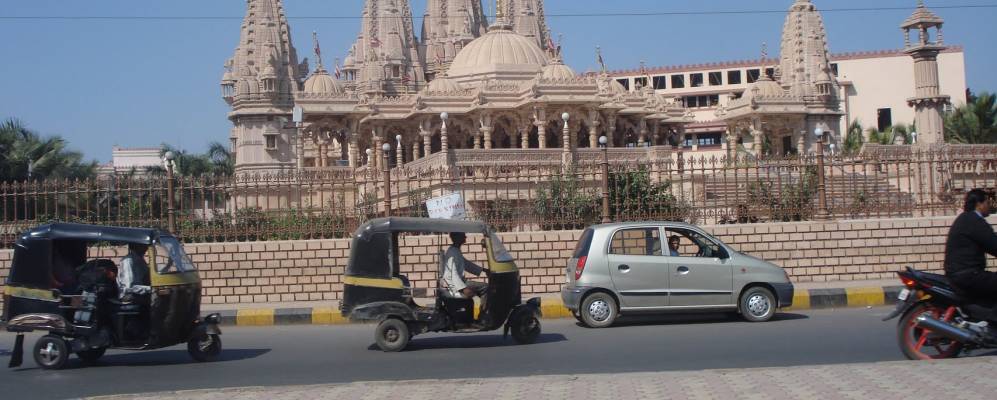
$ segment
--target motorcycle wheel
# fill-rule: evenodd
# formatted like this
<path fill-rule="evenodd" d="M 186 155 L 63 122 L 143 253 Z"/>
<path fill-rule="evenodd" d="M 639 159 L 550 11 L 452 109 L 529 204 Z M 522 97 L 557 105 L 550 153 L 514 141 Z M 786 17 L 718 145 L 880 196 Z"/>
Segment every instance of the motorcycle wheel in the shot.
<path fill-rule="evenodd" d="M 916 326 L 917 317 L 925 314 L 933 318 L 942 319 L 946 310 L 929 303 L 919 303 L 908 310 L 902 317 L 898 323 L 898 343 L 903 353 L 908 359 L 915 360 L 945 359 L 958 357 L 964 347 L 963 343 L 935 334 L 929 330 Z"/>

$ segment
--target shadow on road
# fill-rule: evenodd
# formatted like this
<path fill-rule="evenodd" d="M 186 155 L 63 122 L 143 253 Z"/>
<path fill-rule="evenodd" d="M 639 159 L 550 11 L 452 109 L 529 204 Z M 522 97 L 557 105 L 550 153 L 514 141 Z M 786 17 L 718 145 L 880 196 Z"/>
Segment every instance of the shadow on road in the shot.
<path fill-rule="evenodd" d="M 423 338 L 414 338 L 409 344 L 405 351 L 414 351 L 440 349 L 459 349 L 482 348 L 489 348 L 513 346 L 520 346 L 512 337 L 511 335 L 504 339 L 501 335 L 465 335 L 455 334 L 457 335 Z M 534 345 L 548 343 L 562 342 L 567 340 L 564 335 L 557 333 L 548 333 L 539 335 Z M 368 346 L 368 350 L 376 351 L 380 351 L 376 344 Z"/>
<path fill-rule="evenodd" d="M 191 358 L 186 350 L 155 350 L 151 351 L 139 351 L 117 354 L 108 354 L 98 360 L 96 364 L 86 365 L 78 357 L 71 357 L 65 368 L 68 369 L 114 367 L 155 367 L 171 365 L 192 364 L 200 364 Z M 218 360 L 208 364 L 245 360 L 255 358 L 270 352 L 270 349 L 224 349 Z M 31 363 L 32 367 L 16 369 L 17 372 L 40 369 L 30 360 L 31 354 L 26 350 L 25 355 L 25 366 Z"/>
<path fill-rule="evenodd" d="M 709 314 L 655 314 L 623 316 L 611 327 L 641 326 L 650 325 L 682 325 L 705 324 L 742 323 L 749 324 L 741 316 L 733 313 L 713 313 Z M 768 322 L 791 321 L 796 320 L 809 319 L 810 317 L 806 315 L 793 313 L 782 312 L 777 314 Z M 580 323 L 577 323 L 578 326 L 585 326 Z"/>

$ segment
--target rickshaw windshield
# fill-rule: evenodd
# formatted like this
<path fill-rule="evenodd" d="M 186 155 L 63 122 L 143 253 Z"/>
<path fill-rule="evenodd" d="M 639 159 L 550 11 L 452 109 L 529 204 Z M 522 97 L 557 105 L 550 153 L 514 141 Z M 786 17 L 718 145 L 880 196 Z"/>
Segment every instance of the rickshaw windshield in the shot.
<path fill-rule="evenodd" d="M 507 250 L 503 243 L 494 232 L 490 232 L 489 235 L 492 246 L 492 251 L 495 261 L 500 263 L 511 262 L 515 260 Z"/>
<path fill-rule="evenodd" d="M 188 272 L 196 270 L 190 258 L 185 252 L 181 244 L 175 238 L 169 237 L 159 238 L 155 246 L 155 266 L 158 273 L 163 274 Z"/>

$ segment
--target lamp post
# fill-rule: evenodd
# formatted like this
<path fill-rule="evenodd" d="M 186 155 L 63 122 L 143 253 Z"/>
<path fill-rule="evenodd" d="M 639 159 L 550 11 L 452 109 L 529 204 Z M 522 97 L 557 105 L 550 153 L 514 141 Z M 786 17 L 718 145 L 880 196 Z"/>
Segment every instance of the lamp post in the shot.
<path fill-rule="evenodd" d="M 818 199 L 819 203 L 818 218 L 822 219 L 827 217 L 825 177 L 824 164 L 824 130 L 819 126 L 813 131 L 818 140 L 817 156 L 818 168 Z"/>
<path fill-rule="evenodd" d="M 174 161 L 176 157 L 175 153 L 171 151 L 167 151 L 164 155 L 163 160 L 167 175 L 167 194 L 168 230 L 171 232 L 175 232 L 176 225 L 175 216 L 174 191 L 175 193 L 174 182 L 174 171 L 175 163 Z"/>
<path fill-rule="evenodd" d="M 391 195 L 390 168 L 387 161 L 389 158 L 391 147 L 390 143 L 384 143 L 382 146 L 385 160 L 382 171 L 384 175 L 384 196 L 385 218 L 390 217 L 391 215 Z"/>
<path fill-rule="evenodd" d="M 911 134 L 911 138 L 912 144 L 917 144 L 917 140 L 918 134 L 916 131 L 912 131 Z"/>
<path fill-rule="evenodd" d="M 447 122 L 450 115 L 446 112 L 441 112 L 440 117 L 442 122 L 441 131 L 441 150 L 443 153 L 447 153 L 449 148 L 448 141 L 447 126 Z"/>
<path fill-rule="evenodd" d="M 609 176 L 608 143 L 608 138 L 603 135 L 598 140 L 601 150 L 603 156 L 602 165 L 602 223 L 606 224 L 610 222 L 609 193 Z"/>
<path fill-rule="evenodd" d="M 563 144 L 562 149 L 562 165 L 566 168 L 572 164 L 571 150 L 570 129 L 569 123 L 570 113 L 564 112 L 561 116 L 561 118 L 564 123 L 562 135 L 562 140 Z"/>

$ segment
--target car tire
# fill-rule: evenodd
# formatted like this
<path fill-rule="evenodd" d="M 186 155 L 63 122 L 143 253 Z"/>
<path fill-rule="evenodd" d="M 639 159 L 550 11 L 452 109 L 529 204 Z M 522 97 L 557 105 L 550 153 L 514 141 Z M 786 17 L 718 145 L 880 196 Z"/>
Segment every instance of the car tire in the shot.
<path fill-rule="evenodd" d="M 62 369 L 66 364 L 70 355 L 68 343 L 61 337 L 54 335 L 45 335 L 38 340 L 35 345 L 32 353 L 36 364 L 44 369 L 55 370 Z"/>
<path fill-rule="evenodd" d="M 76 354 L 85 364 L 90 365 L 96 364 L 96 363 L 105 353 L 107 349 L 105 346 L 100 348 L 90 349 L 77 352 Z"/>
<path fill-rule="evenodd" d="M 571 312 L 573 316 L 579 323 L 583 323 L 584 324 L 585 322 L 581 316 L 580 312 L 576 310 L 577 311 L 571 311 Z"/>
<path fill-rule="evenodd" d="M 755 286 L 749 288 L 742 293 L 739 303 L 739 310 L 742 316 L 746 321 L 753 322 L 763 322 L 768 321 L 776 314 L 777 305 L 775 297 L 769 289 L 759 286 Z"/>
<path fill-rule="evenodd" d="M 398 352 L 404 350 L 412 336 L 406 323 L 400 319 L 394 318 L 389 318 L 382 321 L 375 330 L 375 340 L 378 347 L 385 352 Z"/>
<path fill-rule="evenodd" d="M 591 328 L 603 328 L 611 326 L 619 314 L 617 303 L 613 297 L 607 293 L 603 292 L 597 292 L 585 297 L 579 310 L 582 323 Z"/>

